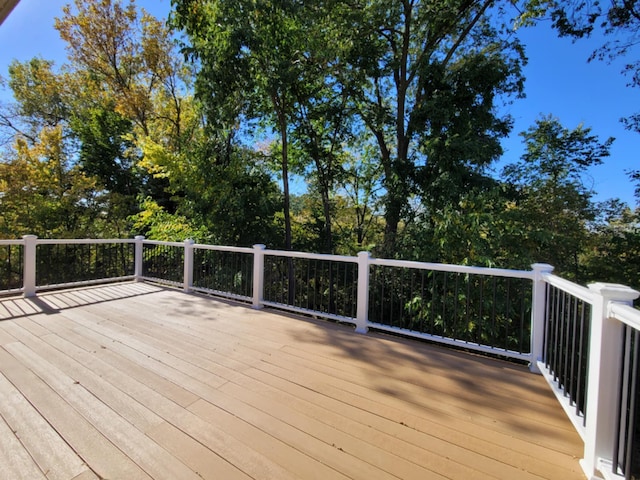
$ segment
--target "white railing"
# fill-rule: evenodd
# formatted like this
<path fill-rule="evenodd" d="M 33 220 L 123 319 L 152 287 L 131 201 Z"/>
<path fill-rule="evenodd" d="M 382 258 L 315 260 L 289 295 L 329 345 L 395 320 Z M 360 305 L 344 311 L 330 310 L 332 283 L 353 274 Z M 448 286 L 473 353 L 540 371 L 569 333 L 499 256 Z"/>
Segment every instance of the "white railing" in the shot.
<path fill-rule="evenodd" d="M 25 260 L 24 247 L 25 242 L 23 238 L 20 240 L 0 240 L 0 292 L 11 294 L 22 293 L 24 286 L 23 278 L 24 276 L 24 258 Z"/>
<path fill-rule="evenodd" d="M 356 332 L 365 333 L 370 329 L 382 330 L 527 361 L 531 369 L 544 375 L 586 445 L 581 465 L 588 478 L 624 479 L 620 450 L 625 447 L 622 414 L 629 410 L 628 399 L 635 394 L 636 371 L 629 368 L 630 347 L 640 350 L 640 312 L 630 306 L 639 293 L 625 286 L 595 283 L 586 288 L 553 275 L 551 265 L 535 264 L 530 271 L 521 271 L 402 261 L 372 258 L 366 251 L 355 257 L 272 250 L 259 245 L 249 248 L 196 244 L 189 240 L 182 242 L 156 242 L 139 237 L 127 240 L 45 240 L 28 235 L 20 240 L 1 240 L 0 248 L 22 247 L 22 265 L 14 270 L 22 275 L 22 288 L 5 288 L 0 285 L 0 291 L 33 296 L 40 290 L 93 283 L 128 280 L 161 282 L 180 287 L 187 291 L 197 291 L 245 301 L 255 308 L 273 307 L 354 324 Z M 45 265 L 37 252 L 41 246 L 106 245 L 128 244 L 131 251 L 131 267 L 121 275 L 70 282 L 39 283 L 37 269 Z M 527 348 L 516 350 L 467 338 L 458 338 L 404 326 L 405 317 L 398 322 L 385 321 L 384 315 L 414 315 L 423 325 L 433 320 L 425 312 L 442 309 L 439 321 L 448 316 L 480 315 L 489 318 L 490 322 L 525 323 L 519 333 L 527 337 Z M 88 254 L 91 262 L 99 257 L 98 250 Z M 507 309 L 498 316 L 495 312 L 498 304 Z M 514 286 L 510 282 L 521 282 L 526 287 Z M 55 265 L 64 270 L 69 265 Z M 525 315 L 515 315 L 519 308 Z M 278 289 L 284 293 L 276 299 Z M 630 332 L 637 335 L 630 341 Z"/>
<path fill-rule="evenodd" d="M 630 391 L 624 380 L 629 367 L 628 346 L 625 345 L 629 330 L 638 332 L 640 324 L 640 311 L 631 309 L 632 302 L 639 296 L 639 292 L 622 285 L 597 283 L 589 286 L 596 295 L 592 318 L 589 367 L 587 402 L 588 407 L 586 419 L 585 452 L 581 463 L 586 475 L 594 475 L 597 470 L 606 478 L 631 478 L 631 471 L 625 471 L 617 451 L 621 442 L 621 447 L 629 449 L 628 454 L 632 455 L 634 435 L 626 439 L 621 439 L 625 413 L 622 407 L 626 397 L 636 401 L 637 391 Z M 640 348 L 636 339 L 634 347 L 636 351 Z M 635 430 L 635 423 L 631 422 L 630 428 Z"/>
<path fill-rule="evenodd" d="M 358 257 L 288 251 L 272 250 L 265 249 L 261 244 L 255 247 L 254 260 L 258 266 L 254 274 L 254 279 L 257 279 L 257 288 L 254 287 L 253 305 L 259 308 L 267 306 L 307 315 L 318 315 L 331 320 L 340 321 L 353 324 L 357 333 L 367 333 L 369 326 L 366 313 L 368 306 L 366 300 L 357 304 L 359 296 L 355 291 L 351 302 L 357 303 L 356 315 L 347 315 L 332 312 L 328 309 L 320 310 L 297 305 L 295 301 L 291 302 L 265 298 L 265 261 L 278 259 L 311 261 L 330 263 L 348 264 L 356 266 L 358 289 L 363 289 L 366 282 L 365 277 L 369 276 L 365 273 L 369 266 L 359 263 Z M 368 293 L 363 297 L 368 299 Z M 366 252 L 362 254 L 368 256 Z"/>
<path fill-rule="evenodd" d="M 134 278 L 133 266 L 134 262 L 133 252 L 129 255 L 120 251 L 118 259 L 112 258 L 112 262 L 130 260 L 131 267 L 129 270 L 126 265 L 105 264 L 106 254 L 108 247 L 133 245 L 134 239 L 40 239 L 32 235 L 27 235 L 19 240 L 0 240 L 0 247 L 18 247 L 22 249 L 19 265 L 6 269 L 6 262 L 17 260 L 14 252 L 0 250 L 0 260 L 4 263 L 0 267 L 0 293 L 10 294 L 21 293 L 26 297 L 34 296 L 38 291 L 99 283 L 128 280 Z M 46 245 L 55 250 L 65 246 L 70 247 L 64 256 L 60 252 L 36 253 Z M 20 277 L 20 287 L 13 287 L 16 275 Z M 68 258 L 77 254 L 77 258 Z M 69 267 L 76 267 L 75 271 Z"/>
<path fill-rule="evenodd" d="M 594 291 L 546 272 L 540 279 L 546 286 L 544 300 L 544 312 L 545 340 L 542 359 L 538 363 L 540 371 L 551 387 L 556 397 L 581 437 L 585 439 L 585 421 L 584 406 L 586 399 L 587 374 L 583 364 L 588 362 L 588 347 L 584 338 L 576 338 L 585 334 L 585 326 L 580 322 L 586 319 L 576 311 L 578 304 L 583 309 L 589 309 L 596 301 Z M 590 314 L 586 320 L 590 325 Z"/>
<path fill-rule="evenodd" d="M 637 394 L 639 341 L 640 311 L 631 306 L 640 293 L 623 285 L 595 283 L 586 288 L 547 273 L 542 280 L 548 285 L 545 318 L 547 327 L 543 358 L 538 362 L 539 368 L 584 442 L 584 454 L 580 463 L 587 478 L 623 479 L 632 477 L 630 458 L 634 455 L 633 442 L 639 440 L 634 433 L 634 416 L 640 401 Z M 587 319 L 581 318 L 585 311 L 589 312 Z M 636 340 L 630 340 L 633 332 Z"/>
<path fill-rule="evenodd" d="M 429 263 L 371 258 L 365 253 L 360 260 L 365 262 L 365 268 L 374 265 L 399 269 L 414 269 L 420 271 L 438 272 L 460 274 L 467 276 L 476 276 L 490 278 L 500 277 L 510 279 L 534 281 L 540 269 L 545 270 L 549 266 L 540 264 L 532 266 L 533 271 L 509 270 L 503 269 Z M 539 357 L 534 345 L 538 338 L 534 328 L 530 329 L 530 338 L 527 351 L 515 351 L 505 347 L 500 351 L 494 346 L 466 340 L 416 332 L 409 329 L 390 326 L 377 322 L 367 322 L 367 326 L 373 328 L 438 342 L 453 346 L 466 348 L 492 354 L 498 353 L 507 357 L 529 362 L 535 371 L 537 364 L 534 359 Z M 533 311 L 531 316 L 527 319 L 533 326 Z M 533 296 L 535 294 L 535 286 L 532 285 Z"/>
<path fill-rule="evenodd" d="M 534 265 L 532 272 L 380 259 L 372 258 L 367 251 L 354 257 L 273 250 L 268 250 L 262 245 L 246 248 L 197 244 L 189 240 L 182 242 L 163 242 L 147 240 L 143 237 L 123 240 L 93 240 L 89 239 L 55 240 L 26 236 L 10 243 L 23 247 L 22 288 L 10 290 L 31 296 L 42 290 L 124 280 L 152 281 L 249 302 L 256 308 L 272 307 L 353 324 L 357 333 L 364 333 L 373 328 L 529 362 L 535 372 L 541 354 L 541 310 L 531 303 L 541 297 L 535 281 L 548 266 Z M 116 274 L 103 275 L 98 246 L 127 245 L 127 258 L 119 259 L 125 266 Z M 215 255 L 233 256 L 240 266 L 221 265 L 227 260 Z M 91 274 L 69 279 L 73 272 L 92 270 Z M 65 273 L 60 278 L 42 273 L 43 269 Z M 409 284 L 422 282 L 422 288 L 409 289 Z M 79 248 L 78 257 L 86 257 L 81 264 L 72 248 Z M 44 245 L 61 250 L 45 250 Z M 434 318 L 427 318 L 429 309 Z"/>
<path fill-rule="evenodd" d="M 258 291 L 260 287 L 255 280 L 263 278 L 260 274 L 261 268 L 256 261 L 258 254 L 254 254 L 256 250 L 260 250 L 263 246 L 257 246 L 253 248 L 194 244 L 191 240 L 186 240 L 185 245 L 184 279 L 183 284 L 185 291 L 195 291 L 246 302 L 252 302 L 255 308 L 260 307 L 251 291 Z M 208 285 L 200 279 L 194 277 L 196 259 L 200 259 L 200 265 L 204 264 L 219 265 L 225 256 L 230 257 L 243 256 L 245 260 L 241 266 L 235 265 L 233 269 L 235 273 L 241 275 L 240 279 L 235 278 L 236 281 L 242 283 L 242 286 L 234 285 L 224 281 L 219 278 L 215 279 L 212 285 Z M 248 264 L 251 259 L 251 265 Z"/>

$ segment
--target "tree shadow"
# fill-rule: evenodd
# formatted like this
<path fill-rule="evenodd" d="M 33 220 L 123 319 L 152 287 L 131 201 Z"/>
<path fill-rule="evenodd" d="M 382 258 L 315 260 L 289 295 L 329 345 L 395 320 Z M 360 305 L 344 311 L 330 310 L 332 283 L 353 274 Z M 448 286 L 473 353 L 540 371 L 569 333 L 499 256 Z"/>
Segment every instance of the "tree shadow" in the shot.
<path fill-rule="evenodd" d="M 303 366 L 326 375 L 334 375 L 343 380 L 340 388 L 350 389 L 349 383 L 357 386 L 353 392 L 367 387 L 380 395 L 377 400 L 390 406 L 404 404 L 419 417 L 421 409 L 430 413 L 425 418 L 439 417 L 442 423 L 452 422 L 487 429 L 574 455 L 580 456 L 580 440 L 543 377 L 530 372 L 526 366 L 413 339 L 395 336 L 374 330 L 365 335 L 354 334 L 353 327 L 297 317 L 297 321 L 311 323 L 319 328 L 307 329 L 291 328 L 293 341 L 290 352 Z M 314 363 L 305 353 L 305 345 L 322 345 L 323 360 Z M 348 364 L 351 370 L 340 367 Z M 472 430 L 463 433 L 473 435 Z"/>

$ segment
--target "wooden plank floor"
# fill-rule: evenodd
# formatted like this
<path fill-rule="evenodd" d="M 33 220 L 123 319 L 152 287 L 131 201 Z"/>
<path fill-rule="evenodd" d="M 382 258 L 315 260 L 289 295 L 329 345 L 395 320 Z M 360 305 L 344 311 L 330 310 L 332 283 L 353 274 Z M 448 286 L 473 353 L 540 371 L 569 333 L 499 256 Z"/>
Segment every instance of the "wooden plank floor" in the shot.
<path fill-rule="evenodd" d="M 541 376 L 531 374 L 523 367 L 375 333 L 357 335 L 350 327 L 289 316 L 143 283 L 127 283 L 45 294 L 33 299 L 10 298 L 0 301 L 0 478 L 5 479 L 276 479 L 564 479 L 584 479 L 578 464 L 583 445 Z"/>

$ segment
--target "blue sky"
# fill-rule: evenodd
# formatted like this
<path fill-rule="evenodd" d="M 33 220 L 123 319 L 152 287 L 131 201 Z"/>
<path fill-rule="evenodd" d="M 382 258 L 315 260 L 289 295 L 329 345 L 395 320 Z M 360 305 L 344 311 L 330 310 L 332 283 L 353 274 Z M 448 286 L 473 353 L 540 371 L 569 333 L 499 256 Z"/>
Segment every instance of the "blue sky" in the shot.
<path fill-rule="evenodd" d="M 630 169 L 640 169 L 638 158 L 640 151 L 640 134 L 627 131 L 620 122 L 620 118 L 640 111 L 639 90 L 626 86 L 629 79 L 621 74 L 625 62 L 619 61 L 612 65 L 599 61 L 586 62 L 594 48 L 602 44 L 602 39 L 581 40 L 575 43 L 568 39 L 559 39 L 547 25 L 539 25 L 534 28 L 520 29 L 519 34 L 525 46 L 529 62 L 526 68 L 525 100 L 516 100 L 507 110 L 515 119 L 514 133 L 504 142 L 505 160 L 514 161 L 523 151 L 521 138 L 516 134 L 529 128 L 540 115 L 554 114 L 566 128 L 573 129 L 582 123 L 602 140 L 612 137 L 616 138 L 611 150 L 611 156 L 606 159 L 603 165 L 590 169 L 589 176 L 598 199 L 619 198 L 634 206 L 634 186 L 624 172 Z"/>
<path fill-rule="evenodd" d="M 523 151 L 521 140 L 517 133 L 527 129 L 541 115 L 554 114 L 566 128 L 572 129 L 582 123 L 603 140 L 611 136 L 616 138 L 609 157 L 603 165 L 590 170 L 588 179 L 597 193 L 596 200 L 619 198 L 631 205 L 635 204 L 634 187 L 624 172 L 629 169 L 640 169 L 639 154 L 640 134 L 626 131 L 620 122 L 620 118 L 640 111 L 640 104 L 637 100 L 639 91 L 626 86 L 628 79 L 621 74 L 623 62 L 611 65 L 596 61 L 587 64 L 587 59 L 592 50 L 602 42 L 598 39 L 576 42 L 566 39 L 559 39 L 545 24 L 533 28 L 519 30 L 519 34 L 525 45 L 529 63 L 525 69 L 526 81 L 526 98 L 516 101 L 506 109 L 515 118 L 515 127 L 512 136 L 504 142 L 505 154 L 498 166 L 517 160 Z M 0 75 L 6 77 L 8 64 L 14 59 L 24 61 L 38 55 L 53 60 L 59 65 L 66 60 L 64 46 L 53 26 L 54 18 L 60 15 L 62 7 L 70 0 L 22 0 L 0 28 Z M 165 17 L 170 8 L 170 0 L 138 0 L 137 4 L 158 17 Z M 7 100 L 7 92 L 0 92 L 0 100 Z"/>

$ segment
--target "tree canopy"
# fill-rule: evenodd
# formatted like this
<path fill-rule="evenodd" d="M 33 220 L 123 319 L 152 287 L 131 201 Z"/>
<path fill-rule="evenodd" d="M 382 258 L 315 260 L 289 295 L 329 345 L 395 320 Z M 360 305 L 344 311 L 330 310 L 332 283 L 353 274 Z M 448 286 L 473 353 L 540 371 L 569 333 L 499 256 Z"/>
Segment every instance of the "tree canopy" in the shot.
<path fill-rule="evenodd" d="M 7 238 L 29 233 L 45 236 L 123 236 L 142 234 L 165 241 L 186 239 L 245 246 L 263 242 L 271 247 L 351 254 L 368 249 L 378 256 L 523 269 L 543 260 L 571 279 L 637 282 L 637 269 L 629 256 L 638 246 L 638 212 L 614 199 L 599 205 L 585 171 L 592 165 L 607 161 L 613 139 L 601 139 L 587 125 L 566 126 L 552 114 L 542 116 L 521 135 L 525 151 L 521 158 L 505 157 L 500 141 L 513 130 L 513 122 L 502 107 L 525 95 L 523 69 L 527 55 L 513 27 L 549 15 L 561 34 L 579 38 L 597 28 L 628 34 L 626 45 L 613 40 L 594 53 L 594 59 L 629 54 L 638 20 L 633 3 L 613 2 L 609 8 L 590 3 L 531 0 L 518 4 L 491 1 L 377 0 L 173 0 L 170 20 L 154 18 L 130 0 L 75 0 L 60 13 L 55 25 L 67 46 L 68 62 L 59 66 L 42 57 L 12 64 L 0 86 L 11 90 L 14 102 L 0 106 L 0 235 Z M 632 87 L 637 84 L 636 63 L 628 62 Z M 637 119 L 630 117 L 627 126 L 637 129 Z M 638 182 L 639 172 L 629 173 Z"/>

